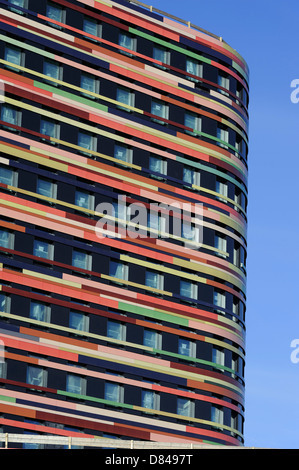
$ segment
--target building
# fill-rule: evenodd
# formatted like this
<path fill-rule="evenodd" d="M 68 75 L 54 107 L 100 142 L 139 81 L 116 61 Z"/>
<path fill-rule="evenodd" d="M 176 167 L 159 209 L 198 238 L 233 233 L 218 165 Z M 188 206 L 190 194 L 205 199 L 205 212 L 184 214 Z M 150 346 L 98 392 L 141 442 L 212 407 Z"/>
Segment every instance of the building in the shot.
<path fill-rule="evenodd" d="M 248 112 L 248 68 L 242 57 L 219 37 L 137 1 L 113 0 L 0 0 L 1 41 L 0 56 L 4 94 L 1 106 L 0 139 L 1 226 L 0 237 L 1 303 L 0 336 L 5 354 L 0 366 L 0 432 L 202 444 L 243 445 L 245 340 Z"/>

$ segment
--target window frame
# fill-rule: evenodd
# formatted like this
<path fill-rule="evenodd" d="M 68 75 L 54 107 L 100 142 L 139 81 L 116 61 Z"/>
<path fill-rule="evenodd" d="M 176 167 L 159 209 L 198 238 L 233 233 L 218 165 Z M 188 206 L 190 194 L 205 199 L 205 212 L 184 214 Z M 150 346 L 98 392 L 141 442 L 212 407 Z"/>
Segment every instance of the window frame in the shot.
<path fill-rule="evenodd" d="M 126 325 L 123 323 L 119 321 L 107 319 L 107 337 L 118 341 L 126 341 Z M 114 334 L 112 328 L 114 327 L 119 327 L 117 333 L 118 334 Z M 109 332 L 113 332 L 110 335 Z"/>
<path fill-rule="evenodd" d="M 152 122 L 158 123 L 159 124 L 166 125 L 168 120 L 169 120 L 169 108 L 168 104 L 167 104 L 161 100 L 157 99 L 152 99 L 151 104 L 151 115 L 154 117 L 151 117 Z M 157 106 L 161 106 L 162 113 L 158 114 L 154 113 L 156 105 Z M 162 122 L 161 118 L 164 119 Z"/>
<path fill-rule="evenodd" d="M 51 307 L 45 303 L 43 302 L 36 301 L 32 299 L 31 299 L 30 303 L 29 316 L 30 319 L 39 321 L 47 323 L 50 323 L 51 309 Z M 42 306 L 46 309 L 45 310 L 42 314 L 43 318 L 36 318 L 40 315 L 38 314 L 35 318 L 32 308 L 35 305 L 33 304 L 37 305 Z"/>
<path fill-rule="evenodd" d="M 39 238 L 35 238 L 33 242 L 33 255 L 37 257 L 42 260 L 44 259 L 47 260 L 53 260 L 54 258 L 54 247 L 53 243 L 43 240 Z M 40 243 L 46 245 L 47 245 L 47 251 L 48 255 L 46 256 L 40 256 L 36 253 L 38 253 L 38 251 L 42 252 L 45 250 L 38 250 L 35 245 L 37 244 Z"/>
<path fill-rule="evenodd" d="M 91 271 L 92 265 L 92 258 L 91 254 L 83 250 L 75 248 L 73 248 L 72 253 L 72 266 L 76 268 L 85 270 L 86 271 Z M 75 264 L 74 263 L 74 256 L 75 254 L 79 254 L 84 255 L 85 259 L 84 262 L 84 266 L 86 267 L 79 266 Z"/>
<path fill-rule="evenodd" d="M 1 248 L 12 250 L 14 249 L 15 233 L 10 230 L 0 227 L 0 244 Z M 6 244 L 1 244 L 2 240 L 1 233 L 6 233 L 8 236 L 7 240 L 8 240 L 7 246 L 4 245 Z M 1 252 L 3 253 L 2 249 Z"/>

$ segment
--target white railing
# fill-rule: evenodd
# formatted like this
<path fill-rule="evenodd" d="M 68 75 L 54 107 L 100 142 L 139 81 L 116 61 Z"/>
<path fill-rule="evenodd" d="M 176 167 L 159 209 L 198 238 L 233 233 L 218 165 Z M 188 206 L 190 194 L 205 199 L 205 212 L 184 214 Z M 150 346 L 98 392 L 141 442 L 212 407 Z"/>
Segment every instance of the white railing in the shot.
<path fill-rule="evenodd" d="M 23 434 L 0 433 L 0 443 L 4 443 L 4 448 L 13 448 L 13 444 L 28 444 L 34 445 L 38 444 L 42 445 L 61 446 L 70 449 L 77 447 L 90 447 L 112 449 L 126 449 L 145 450 L 149 449 L 156 450 L 163 450 L 180 449 L 185 450 L 225 448 L 239 449 L 243 447 L 233 446 L 226 446 L 186 443 L 168 443 L 160 442 L 142 441 L 96 438 L 85 438 L 49 435 Z"/>

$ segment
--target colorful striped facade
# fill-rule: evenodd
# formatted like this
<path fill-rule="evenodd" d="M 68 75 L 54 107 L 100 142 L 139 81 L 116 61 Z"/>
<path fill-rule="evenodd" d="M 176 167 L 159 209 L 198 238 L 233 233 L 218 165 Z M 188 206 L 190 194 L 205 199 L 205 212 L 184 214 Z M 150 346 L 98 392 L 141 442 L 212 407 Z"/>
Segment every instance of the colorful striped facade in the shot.
<path fill-rule="evenodd" d="M 0 366 L 0 432 L 172 442 L 243 445 L 245 340 L 248 112 L 248 68 L 241 56 L 221 39 L 144 6 L 122 0 L 0 0 L 1 39 L 1 79 L 4 85 L 0 127 L 0 153 L 1 219 L 0 237 L 1 305 L 0 334 L 5 356 Z M 158 212 L 146 222 L 151 230 L 148 237 L 134 237 L 126 227 L 130 218 L 128 206 L 136 203 L 148 208 L 152 205 L 192 204 L 195 212 L 189 215 L 190 240 L 186 234 L 163 236 L 163 216 Z M 103 215 L 102 204 L 117 208 L 106 227 L 112 229 L 118 221 L 116 236 L 99 237 L 96 226 Z M 174 212 L 169 220 L 172 225 L 177 216 L 184 225 L 184 214 Z M 200 248 L 194 249 L 192 242 L 201 233 Z M 198 228 L 197 207 L 202 213 Z M 120 215 L 118 201 L 124 204 Z"/>

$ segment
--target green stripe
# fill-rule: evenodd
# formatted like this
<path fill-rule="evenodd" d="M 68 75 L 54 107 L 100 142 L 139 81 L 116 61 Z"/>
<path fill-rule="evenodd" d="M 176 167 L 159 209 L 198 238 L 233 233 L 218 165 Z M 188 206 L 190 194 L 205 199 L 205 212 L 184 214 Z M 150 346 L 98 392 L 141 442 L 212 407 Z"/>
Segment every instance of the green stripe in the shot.
<path fill-rule="evenodd" d="M 142 307 L 135 305 L 128 304 L 124 302 L 118 302 L 118 308 L 129 312 L 148 317 L 157 319 L 187 327 L 189 324 L 189 320 L 171 315 L 172 314 L 167 314 L 158 310 L 152 310 Z"/>
<path fill-rule="evenodd" d="M 36 81 L 34 81 L 34 86 L 38 88 L 46 90 L 69 99 L 89 106 L 105 112 L 108 112 L 108 107 L 97 103 L 92 101 L 91 99 L 84 98 L 69 92 L 63 91 L 58 88 Z"/>
<path fill-rule="evenodd" d="M 129 28 L 129 32 L 130 32 L 135 35 L 137 35 L 163 46 L 177 51 L 183 53 L 183 54 L 199 60 L 208 64 L 211 64 L 211 60 L 193 52 L 178 46 L 176 46 L 167 41 L 162 40 L 151 35 L 140 31 L 134 28 L 130 27 Z"/>
<path fill-rule="evenodd" d="M 0 400 L 6 401 L 14 403 L 16 403 L 16 399 L 13 397 L 9 397 L 2 395 L 0 395 Z"/>

